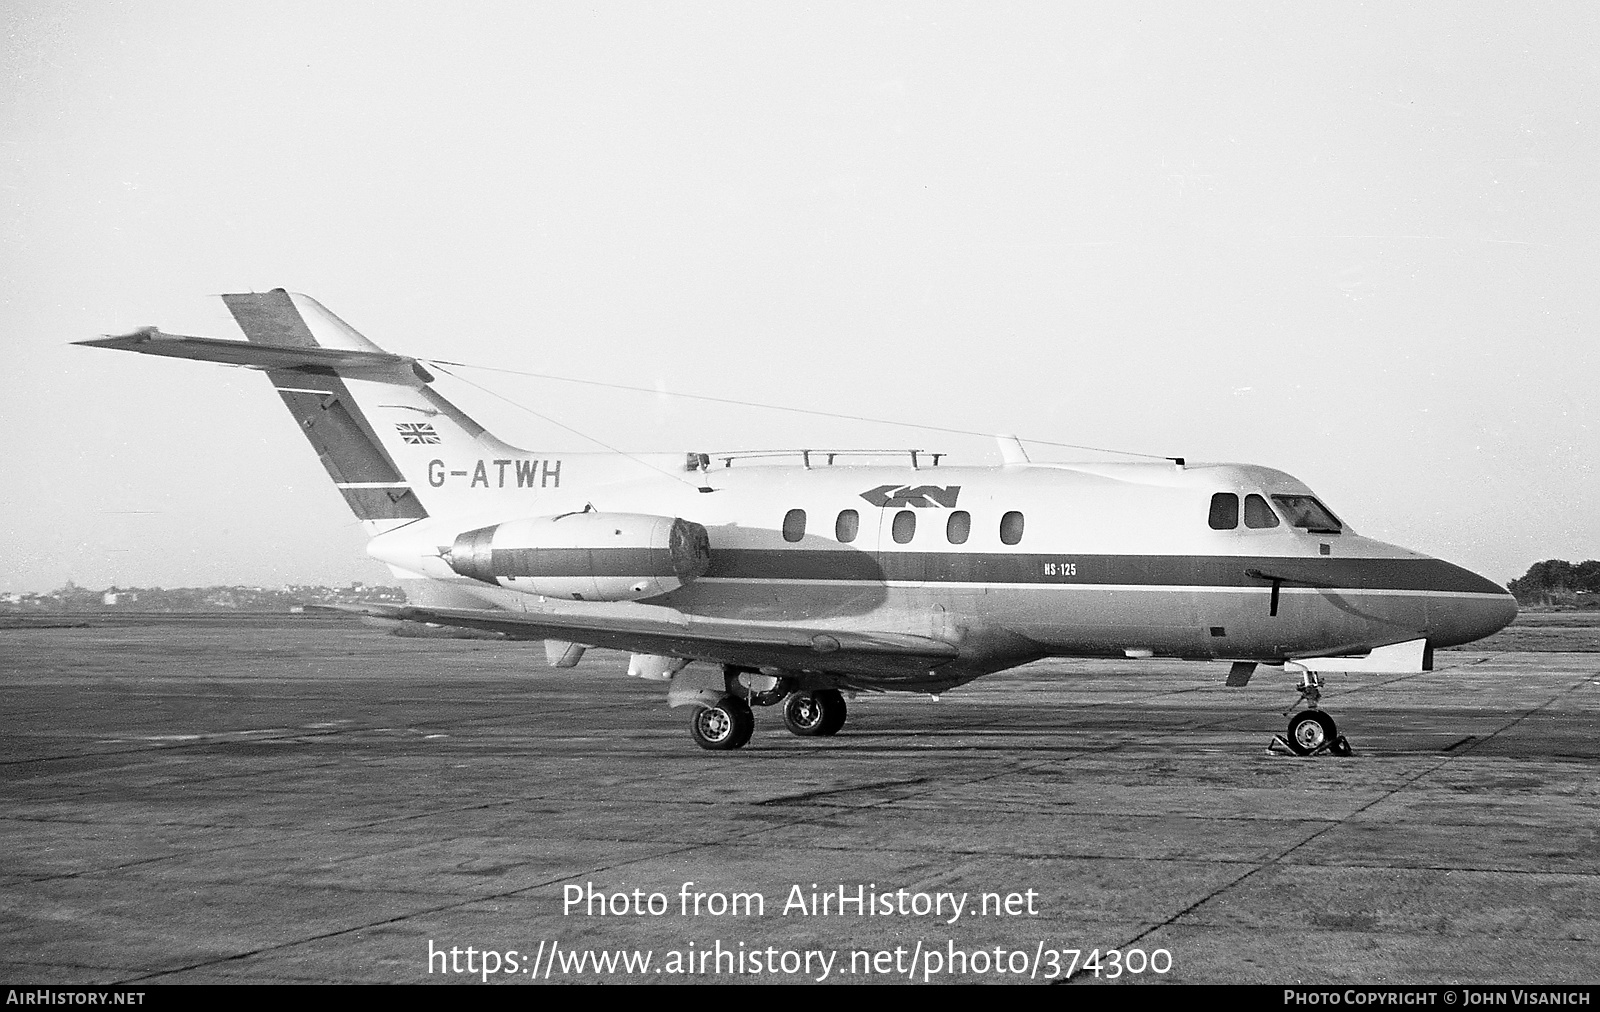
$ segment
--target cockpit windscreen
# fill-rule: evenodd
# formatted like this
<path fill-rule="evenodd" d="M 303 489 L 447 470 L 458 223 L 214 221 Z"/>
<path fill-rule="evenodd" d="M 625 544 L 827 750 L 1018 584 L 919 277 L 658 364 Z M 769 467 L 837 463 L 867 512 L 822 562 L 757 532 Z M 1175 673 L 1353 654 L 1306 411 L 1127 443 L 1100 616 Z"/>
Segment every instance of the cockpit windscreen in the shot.
<path fill-rule="evenodd" d="M 1306 495 L 1273 495 L 1271 497 L 1291 526 L 1302 528 L 1310 533 L 1323 534 L 1338 534 L 1342 532 L 1342 523 L 1314 497 Z"/>

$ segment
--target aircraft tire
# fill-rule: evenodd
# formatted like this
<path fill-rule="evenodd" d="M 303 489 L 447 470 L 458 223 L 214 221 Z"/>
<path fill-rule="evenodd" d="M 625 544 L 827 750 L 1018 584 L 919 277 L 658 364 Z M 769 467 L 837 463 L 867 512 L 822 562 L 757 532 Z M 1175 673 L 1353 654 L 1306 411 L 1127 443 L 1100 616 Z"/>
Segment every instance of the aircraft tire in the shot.
<path fill-rule="evenodd" d="M 792 693 L 785 702 L 783 712 L 785 725 L 790 732 L 801 737 L 830 736 L 837 733 L 844 723 L 846 712 L 844 699 L 837 690 L 824 689 L 811 692 Z"/>
<path fill-rule="evenodd" d="M 783 706 L 783 717 L 786 728 L 796 736 L 808 737 L 821 735 L 826 724 L 827 711 L 814 692 L 797 692 L 789 695 Z"/>
<path fill-rule="evenodd" d="M 1334 742 L 1337 736 L 1336 724 L 1332 717 L 1322 710 L 1305 710 L 1294 714 L 1289 720 L 1286 737 L 1290 749 L 1297 755 L 1309 755 Z"/>
<path fill-rule="evenodd" d="M 738 734 L 736 748 L 741 748 L 748 744 L 752 738 L 755 727 L 755 722 L 751 706 L 746 702 L 735 697 L 735 701 L 742 705 L 742 715 L 738 722 Z"/>
<path fill-rule="evenodd" d="M 819 733 L 823 736 L 831 736 L 837 734 L 845 724 L 847 713 L 846 703 L 841 693 L 832 689 L 821 690 L 816 694 L 824 706 L 827 715 L 825 725 Z"/>
<path fill-rule="evenodd" d="M 724 695 L 713 706 L 697 707 L 691 718 L 691 734 L 697 745 L 704 749 L 716 751 L 733 750 L 744 746 L 752 738 L 754 727 L 754 717 L 749 707 L 743 700 L 731 695 Z"/>

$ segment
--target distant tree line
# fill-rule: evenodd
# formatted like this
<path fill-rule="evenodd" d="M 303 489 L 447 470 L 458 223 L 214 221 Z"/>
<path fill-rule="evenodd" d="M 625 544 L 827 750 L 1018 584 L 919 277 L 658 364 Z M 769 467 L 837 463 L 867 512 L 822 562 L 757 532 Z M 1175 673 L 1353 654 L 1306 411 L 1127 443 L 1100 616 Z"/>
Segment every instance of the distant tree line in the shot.
<path fill-rule="evenodd" d="M 1506 586 L 1521 604 L 1591 603 L 1600 604 L 1600 560 L 1589 560 L 1576 564 L 1563 560 L 1547 560 L 1533 564 L 1525 575 L 1509 582 Z"/>
<path fill-rule="evenodd" d="M 247 611 L 284 612 L 306 604 L 346 603 L 357 604 L 383 603 L 404 604 L 406 599 L 400 588 L 356 583 L 341 588 L 312 585 L 286 585 L 278 589 L 255 586 L 213 586 L 201 588 L 111 587 L 103 590 L 80 587 L 69 581 L 64 587 L 45 593 L 0 593 L 0 613 L 35 612 L 91 612 L 114 611 L 169 612 Z"/>

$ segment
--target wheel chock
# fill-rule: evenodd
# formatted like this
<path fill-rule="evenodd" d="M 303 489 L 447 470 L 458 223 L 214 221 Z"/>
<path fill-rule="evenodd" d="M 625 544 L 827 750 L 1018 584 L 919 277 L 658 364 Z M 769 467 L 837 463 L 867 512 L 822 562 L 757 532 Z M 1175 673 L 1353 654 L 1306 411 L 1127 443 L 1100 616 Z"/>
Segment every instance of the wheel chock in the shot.
<path fill-rule="evenodd" d="M 1306 756 L 1300 756 L 1292 750 L 1285 738 L 1275 734 L 1267 746 L 1266 753 L 1270 755 L 1283 755 L 1298 758 L 1318 756 L 1328 754 L 1341 757 L 1353 756 L 1353 752 L 1347 738 L 1342 734 L 1337 736 L 1330 742 L 1326 742 Z"/>

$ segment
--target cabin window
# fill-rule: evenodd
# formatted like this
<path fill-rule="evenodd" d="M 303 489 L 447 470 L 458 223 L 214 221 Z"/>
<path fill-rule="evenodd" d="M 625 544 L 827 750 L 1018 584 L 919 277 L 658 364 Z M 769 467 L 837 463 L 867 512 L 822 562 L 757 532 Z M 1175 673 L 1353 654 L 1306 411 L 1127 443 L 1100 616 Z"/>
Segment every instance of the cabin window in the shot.
<path fill-rule="evenodd" d="M 950 544 L 957 545 L 966 543 L 970 534 L 970 514 L 966 511 L 954 511 L 948 518 L 946 528 L 947 539 Z"/>
<path fill-rule="evenodd" d="M 1232 530 L 1238 526 L 1239 512 L 1239 500 L 1237 494 L 1223 492 L 1214 494 L 1211 498 L 1209 518 L 1209 527 L 1218 530 Z"/>
<path fill-rule="evenodd" d="M 895 543 L 903 545 L 909 543 L 915 534 L 916 522 L 916 513 L 911 510 L 902 510 L 897 513 L 892 523 L 892 536 Z"/>
<path fill-rule="evenodd" d="M 1018 511 L 1008 511 L 1002 517 L 999 530 L 1001 540 L 1005 545 L 1012 546 L 1021 542 L 1024 530 L 1024 515 Z"/>
<path fill-rule="evenodd" d="M 801 509 L 791 509 L 785 516 L 782 529 L 784 539 L 789 542 L 798 542 L 804 537 L 806 526 L 806 512 Z"/>
<path fill-rule="evenodd" d="M 1306 495 L 1273 495 L 1272 500 L 1276 502 L 1290 525 L 1312 533 L 1325 534 L 1338 534 L 1342 532 L 1342 523 L 1314 497 Z"/>
<path fill-rule="evenodd" d="M 1246 499 L 1244 505 L 1244 521 L 1247 528 L 1256 529 L 1273 528 L 1279 526 L 1279 520 L 1263 497 L 1257 494 L 1251 494 Z"/>
<path fill-rule="evenodd" d="M 836 540 L 842 543 L 852 543 L 856 538 L 859 531 L 859 513 L 851 508 L 840 512 L 836 520 L 835 530 Z"/>

